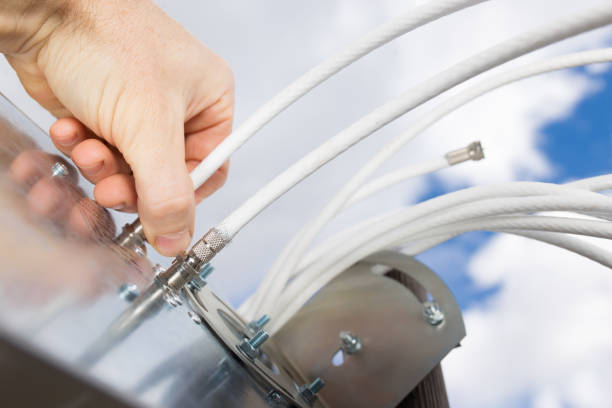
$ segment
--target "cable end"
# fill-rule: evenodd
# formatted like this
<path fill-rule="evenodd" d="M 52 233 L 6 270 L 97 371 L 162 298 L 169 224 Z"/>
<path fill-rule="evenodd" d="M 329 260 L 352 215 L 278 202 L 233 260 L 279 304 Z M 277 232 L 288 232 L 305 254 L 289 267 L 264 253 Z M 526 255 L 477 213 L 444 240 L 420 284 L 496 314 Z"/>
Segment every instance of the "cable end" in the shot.
<path fill-rule="evenodd" d="M 482 160 L 484 157 L 484 151 L 480 142 L 481 141 L 476 141 L 463 148 L 452 151 L 446 154 L 445 157 L 450 166 L 455 165 L 469 160 L 476 161 Z"/>

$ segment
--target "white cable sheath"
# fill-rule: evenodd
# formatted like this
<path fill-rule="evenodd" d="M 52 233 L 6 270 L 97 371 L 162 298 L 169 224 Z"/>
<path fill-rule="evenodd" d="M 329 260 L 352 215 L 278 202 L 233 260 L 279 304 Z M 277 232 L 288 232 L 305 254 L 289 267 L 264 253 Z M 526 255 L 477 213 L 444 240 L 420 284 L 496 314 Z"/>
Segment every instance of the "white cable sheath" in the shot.
<path fill-rule="evenodd" d="M 356 192 L 351 196 L 350 200 L 346 202 L 343 208 L 348 207 L 375 194 L 380 191 L 399 183 L 419 176 L 429 174 L 451 166 L 445 157 L 440 158 L 417 164 L 400 169 L 386 174 L 364 185 Z"/>
<path fill-rule="evenodd" d="M 348 46 L 340 52 L 319 64 L 293 82 L 259 109 L 245 122 L 212 151 L 190 174 L 195 188 L 199 187 L 224 163 L 229 159 L 230 155 L 238 149 L 252 136 L 267 123 L 302 96 L 333 75 L 365 55 L 400 36 L 419 27 L 460 10 L 487 0 L 430 0 L 423 5 L 415 8 L 393 19 L 371 31 L 361 38 Z"/>
<path fill-rule="evenodd" d="M 606 250 L 583 240 L 564 233 L 536 231 L 501 229 L 495 231 L 524 237 L 536 240 L 560 247 L 585 257 L 612 269 L 612 252 Z M 411 256 L 415 256 L 432 248 L 457 236 L 459 234 L 447 234 L 417 241 L 402 249 L 402 252 Z"/>
<path fill-rule="evenodd" d="M 570 210 L 580 212 L 597 211 L 608 212 L 612 211 L 612 200 L 604 196 L 593 197 L 579 194 L 573 195 L 508 198 L 483 200 L 473 203 L 463 205 L 449 213 L 443 212 L 434 220 L 430 221 L 431 217 L 419 218 L 419 214 L 430 212 L 433 207 L 432 202 L 440 202 L 443 197 L 439 197 L 405 210 L 410 216 L 400 220 L 393 220 L 385 225 L 380 224 L 374 225 L 371 234 L 356 238 L 351 246 L 339 251 L 334 251 L 334 256 L 321 258 L 309 268 L 309 273 L 298 276 L 288 287 L 274 309 L 273 317 L 274 325 L 281 324 L 321 287 L 347 267 L 362 258 L 366 252 L 371 253 L 386 247 L 408 235 L 424 231 L 447 224 L 467 219 L 501 214 L 548 210 Z M 475 188 L 449 194 L 449 196 L 466 196 L 466 191 L 479 189 Z M 401 225 L 413 220 L 406 228 L 397 228 Z M 516 183 L 511 183 L 511 187 L 518 187 Z"/>
<path fill-rule="evenodd" d="M 476 75 L 516 57 L 559 40 L 608 24 L 612 21 L 612 4 L 594 8 L 586 12 L 575 14 L 539 29 L 518 36 L 482 52 L 448 69 L 426 81 L 401 97 L 378 108 L 332 138 L 296 163 L 265 186 L 225 219 L 217 228 L 226 236 L 232 237 L 255 216 L 301 180 L 352 145 L 402 114 L 450 88 Z M 271 292 L 272 298 L 281 290 L 290 272 L 298 261 L 294 258 L 287 257 L 288 266 L 279 272 L 284 274 L 275 290 Z M 343 205 L 348 198 L 343 194 L 356 186 L 347 186 L 334 204 Z M 330 205 L 321 218 L 332 216 L 337 209 Z M 313 233 L 306 233 L 303 237 L 303 242 L 308 242 L 315 237 Z M 274 284 L 277 278 L 264 280 L 263 284 L 266 288 Z M 296 253 L 304 253 L 306 245 L 296 244 Z M 312 231 L 318 231 L 323 224 L 312 225 Z M 258 309 L 262 298 L 261 294 L 256 300 L 255 304 Z"/>
<path fill-rule="evenodd" d="M 585 194 L 590 197 L 593 191 L 602 191 L 612 189 L 612 174 L 608 174 L 576 181 L 562 185 L 537 182 L 512 182 L 498 185 L 486 186 L 479 186 L 461 190 L 431 199 L 415 206 L 394 210 L 386 214 L 376 216 L 338 233 L 309 252 L 301 261 L 297 273 L 291 275 L 295 277 L 299 272 L 306 271 L 315 263 L 330 254 L 340 256 L 351 251 L 355 246 L 354 240 L 365 237 L 373 238 L 378 234 L 386 234 L 388 230 L 395 227 L 394 221 L 400 223 L 407 223 L 416 219 L 429 217 L 439 212 L 445 211 L 459 205 L 489 198 L 518 197 L 569 194 Z M 252 297 L 240 307 L 240 312 L 246 316 L 253 314 L 253 295 Z"/>
<path fill-rule="evenodd" d="M 612 175 L 603 175 L 573 182 L 560 186 L 552 184 L 532 182 L 519 182 L 498 186 L 483 186 L 465 190 L 460 195 L 459 192 L 444 195 L 436 198 L 437 202 L 427 211 L 415 211 L 411 217 L 410 212 L 414 211 L 414 207 L 395 210 L 385 214 L 373 217 L 338 233 L 313 249 L 301 261 L 297 272 L 305 270 L 326 254 L 336 254 L 344 251 L 341 246 L 350 247 L 352 239 L 372 233 L 374 226 L 385 224 L 394 227 L 389 221 L 401 218 L 406 222 L 418 218 L 430 217 L 441 211 L 448 211 L 458 205 L 481 200 L 486 198 L 520 196 L 530 196 L 565 194 L 580 194 L 582 189 L 590 191 L 602 191 L 612 189 Z M 575 192 L 567 188 L 577 189 Z"/>
<path fill-rule="evenodd" d="M 224 219 L 216 229 L 229 238 L 233 237 L 241 228 L 284 193 L 320 167 L 365 137 L 406 112 L 456 85 L 469 79 L 489 69 L 534 50 L 581 33 L 609 24 L 612 20 L 612 4 L 607 4 L 557 20 L 553 23 L 503 42 L 467 59 L 431 78 L 398 98 L 379 107 L 344 130 L 301 159 L 262 188 L 237 209 Z"/>
<path fill-rule="evenodd" d="M 315 220 L 308 223 L 304 230 L 300 231 L 300 239 L 285 250 L 270 272 L 272 284 L 266 288 L 266 299 L 260 307 L 264 308 L 272 303 L 284 286 L 308 247 L 317 234 L 345 204 L 354 192 L 378 167 L 384 163 L 410 140 L 444 116 L 461 106 L 481 95 L 491 90 L 515 81 L 544 72 L 595 62 L 599 62 L 612 60 L 612 49 L 604 49 L 569 55 L 555 58 L 510 71 L 482 82 L 457 95 L 426 115 L 409 129 L 388 143 L 371 159 L 364 165 L 360 169 L 330 201 Z M 261 313 L 261 310 L 255 310 L 254 313 Z"/>

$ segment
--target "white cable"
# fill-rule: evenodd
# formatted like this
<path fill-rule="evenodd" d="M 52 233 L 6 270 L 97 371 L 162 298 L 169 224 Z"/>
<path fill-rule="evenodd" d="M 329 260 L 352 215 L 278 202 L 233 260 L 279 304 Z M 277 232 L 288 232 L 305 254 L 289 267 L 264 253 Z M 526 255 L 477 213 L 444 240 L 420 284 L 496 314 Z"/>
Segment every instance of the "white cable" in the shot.
<path fill-rule="evenodd" d="M 419 27 L 460 10 L 487 0 L 430 0 L 425 4 L 415 8 L 393 19 L 371 31 L 361 38 L 348 46 L 340 52 L 324 61 L 300 77 L 260 108 L 245 122 L 212 151 L 190 174 L 195 188 L 199 187 L 238 149 L 252 136 L 267 123 L 302 96 L 327 79 L 347 66 L 376 49 L 398 37 Z"/>
<path fill-rule="evenodd" d="M 274 309 L 282 312 L 283 318 L 273 315 L 279 325 L 284 321 L 311 296 L 324 284 L 350 265 L 363 257 L 365 252 L 371 253 L 383 248 L 407 235 L 429 230 L 438 226 L 471 218 L 501 214 L 548 210 L 570 210 L 578 212 L 598 211 L 609 212 L 612 208 L 612 200 L 604 196 L 591 197 L 581 194 L 574 196 L 548 196 L 490 199 L 462 205 L 450 213 L 442 211 L 435 220 L 430 221 L 431 217 L 421 219 L 418 215 L 432 211 L 432 202 L 440 202 L 443 197 L 438 197 L 405 210 L 406 216 L 373 226 L 371 233 L 355 239 L 353 245 L 340 251 L 335 251 L 334 256 L 330 258 L 322 258 L 309 268 L 309 273 L 298 276 L 288 287 Z M 448 196 L 465 196 L 467 191 L 479 189 L 475 188 L 448 194 Z M 397 228 L 411 220 L 415 220 L 406 228 Z M 517 183 L 512 183 L 511 187 L 517 187 Z"/>
<path fill-rule="evenodd" d="M 406 222 L 418 218 L 430 217 L 441 211 L 447 211 L 458 205 L 481 200 L 485 198 L 538 195 L 570 194 L 580 194 L 582 189 L 589 191 L 602 191 L 612 189 L 612 175 L 603 175 L 568 183 L 562 186 L 551 184 L 532 182 L 517 182 L 504 185 L 484 186 L 468 189 L 435 198 L 436 204 L 431 199 L 429 210 L 415 212 L 414 207 L 394 210 L 389 213 L 373 217 L 336 234 L 310 251 L 300 262 L 299 271 L 304 271 L 326 254 L 335 254 L 343 252 L 342 246 L 350 248 L 355 237 L 362 237 L 372 233 L 374 226 L 381 225 L 391 220 L 396 220 L 401 218 Z M 578 189 L 575 193 L 567 188 Z"/>
<path fill-rule="evenodd" d="M 299 161 L 260 190 L 238 209 L 223 221 L 219 227 L 228 236 L 232 236 L 262 210 L 294 185 L 347 148 L 412 108 L 428 100 L 455 85 L 504 62 L 551 43 L 606 24 L 612 21 L 612 5 L 606 5 L 560 20 L 553 24 L 511 39 L 476 55 L 435 76 L 401 97 L 382 106 L 347 128 Z M 320 218 L 321 222 L 310 224 L 309 232 L 304 234 L 301 243 L 294 248 L 297 254 L 302 254 L 316 233 L 335 212 L 340 208 L 362 181 L 361 176 L 377 166 L 375 162 L 371 162 L 337 195 L 335 200 L 325 209 Z M 280 273 L 263 281 L 264 292 L 272 293 L 271 300 L 281 290 L 290 272 L 298 261 L 296 257 L 287 257 L 285 267 L 279 269 Z M 382 153 L 377 157 L 389 156 L 409 138 L 404 136 L 400 139 L 388 144 L 386 148 L 387 153 Z M 263 296 L 259 295 L 254 305 L 258 305 L 262 302 Z"/>
<path fill-rule="evenodd" d="M 365 199 L 381 190 L 406 180 L 431 173 L 450 166 L 451 165 L 446 157 L 439 158 L 408 166 L 384 175 L 374 180 L 366 185 L 356 193 L 351 201 L 345 205 L 345 208 L 355 204 L 360 201 Z M 246 320 L 251 320 L 256 317 L 249 312 L 253 302 L 252 296 L 242 303 L 238 311 L 240 312 Z M 298 240 L 295 239 L 288 244 L 288 249 Z"/>
<path fill-rule="evenodd" d="M 497 232 L 507 233 L 540 241 L 571 251 L 594 261 L 602 265 L 612 269 L 612 252 L 578 238 L 563 233 L 536 231 L 514 230 L 497 230 Z M 414 242 L 408 246 L 403 248 L 402 252 L 411 256 L 415 256 L 432 248 L 457 236 L 459 234 L 447 234 Z"/>
<path fill-rule="evenodd" d="M 364 199 L 380 191 L 398 183 L 420 176 L 432 173 L 451 166 L 445 157 L 440 158 L 406 167 L 386 174 L 364 185 L 353 195 L 349 201 L 345 203 L 344 208 L 351 206 Z"/>
<path fill-rule="evenodd" d="M 306 228 L 302 231 L 298 242 L 294 243 L 283 255 L 281 262 L 277 263 L 271 273 L 274 273 L 273 285 L 267 291 L 267 300 L 262 303 L 262 308 L 271 304 L 287 281 L 285 277 L 291 276 L 292 272 L 310 244 L 317 234 L 342 207 L 355 191 L 378 167 L 384 163 L 410 140 L 444 116 L 461 106 L 486 92 L 511 82 L 527 77 L 557 69 L 580 65 L 594 61 L 598 62 L 612 60 L 612 49 L 604 49 L 555 58 L 510 71 L 486 80 L 456 96 L 432 111 L 426 115 L 408 130 L 387 144 L 350 179 L 340 191 L 334 196 L 316 219 L 308 223 Z M 288 271 L 283 274 L 279 271 Z"/>
<path fill-rule="evenodd" d="M 554 184 L 535 182 L 513 182 L 489 186 L 479 186 L 461 190 L 436 197 L 415 206 L 394 210 L 386 214 L 376 216 L 338 233 L 309 252 L 301 261 L 298 271 L 307 271 L 318 261 L 330 254 L 340 256 L 351 251 L 355 246 L 354 240 L 368 236 L 373 237 L 377 234 L 385 234 L 390 227 L 396 227 L 389 220 L 394 220 L 400 223 L 406 223 L 421 218 L 429 217 L 434 214 L 459 205 L 489 198 L 537 196 L 561 194 L 585 194 L 590 195 L 589 191 L 600 191 L 612 189 L 612 174 L 575 181 L 561 186 Z M 240 311 L 244 316 L 256 315 L 253 311 L 253 295 L 251 298 L 240 307 Z"/>
<path fill-rule="evenodd" d="M 365 137 L 406 112 L 456 85 L 465 81 L 487 70 L 532 51 L 553 43 L 608 24 L 612 21 L 612 4 L 607 4 L 557 20 L 553 23 L 503 42 L 471 57 L 431 78 L 398 98 L 379 107 L 344 130 L 301 159 L 262 188 L 236 210 L 223 220 L 216 229 L 224 236 L 231 238 L 247 223 L 284 193 L 320 167 Z"/>
<path fill-rule="evenodd" d="M 401 242 L 405 240 L 420 239 L 425 239 L 443 235 L 456 235 L 471 231 L 530 230 L 567 233 L 571 234 L 589 236 L 600 238 L 612 238 L 612 222 L 579 218 L 545 216 L 539 215 L 519 215 L 517 216 L 501 216 L 480 218 L 454 223 L 415 234 L 408 233 L 396 242 Z"/>

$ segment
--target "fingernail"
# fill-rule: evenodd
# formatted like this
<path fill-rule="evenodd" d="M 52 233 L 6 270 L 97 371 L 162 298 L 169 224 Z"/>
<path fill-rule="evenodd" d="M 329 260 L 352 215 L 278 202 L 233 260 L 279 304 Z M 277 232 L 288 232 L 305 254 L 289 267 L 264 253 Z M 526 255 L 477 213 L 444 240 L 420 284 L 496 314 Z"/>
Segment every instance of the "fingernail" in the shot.
<path fill-rule="evenodd" d="M 104 162 L 99 162 L 91 166 L 79 166 L 79 168 L 85 172 L 90 176 L 94 176 L 98 174 L 102 169 L 104 165 Z"/>
<path fill-rule="evenodd" d="M 111 208 L 116 211 L 120 211 L 124 209 L 126 206 L 125 204 L 121 204 L 113 207 Z"/>
<path fill-rule="evenodd" d="M 67 147 L 68 147 L 74 144 L 75 143 L 74 138 L 70 137 L 71 138 L 63 139 L 64 140 L 56 138 L 56 143 L 62 146 Z"/>
<path fill-rule="evenodd" d="M 187 230 L 184 230 L 176 233 L 168 234 L 161 235 L 156 238 L 156 246 L 160 252 L 164 255 L 174 255 L 185 249 L 189 243 L 190 236 Z"/>

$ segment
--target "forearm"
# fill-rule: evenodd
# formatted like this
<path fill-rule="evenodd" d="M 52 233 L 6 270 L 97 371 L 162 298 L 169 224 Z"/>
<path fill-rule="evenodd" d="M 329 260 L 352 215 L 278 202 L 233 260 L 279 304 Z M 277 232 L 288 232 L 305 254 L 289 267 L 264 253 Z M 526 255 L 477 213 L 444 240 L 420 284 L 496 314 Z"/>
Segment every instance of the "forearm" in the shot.
<path fill-rule="evenodd" d="M 18 54 L 25 53 L 35 48 L 38 44 L 42 44 L 58 25 L 75 14 L 81 14 L 78 10 L 82 9 L 84 1 L 80 0 L 1 0 L 0 5 L 0 52 L 7 54 Z"/>

